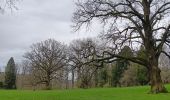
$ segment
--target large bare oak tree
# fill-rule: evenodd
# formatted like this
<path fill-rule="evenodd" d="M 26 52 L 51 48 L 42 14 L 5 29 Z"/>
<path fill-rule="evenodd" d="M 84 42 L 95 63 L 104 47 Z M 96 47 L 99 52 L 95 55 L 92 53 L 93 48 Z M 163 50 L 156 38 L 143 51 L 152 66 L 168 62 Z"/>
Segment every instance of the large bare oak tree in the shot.
<path fill-rule="evenodd" d="M 45 84 L 47 89 L 51 89 L 51 80 L 58 77 L 58 74 L 63 71 L 64 67 L 66 67 L 67 60 L 67 56 L 66 47 L 62 44 L 59 42 L 52 39 L 48 39 L 48 40 L 43 41 L 32 45 L 31 47 L 31 51 L 27 52 L 24 56 L 30 63 L 32 67 L 31 69 L 32 69 L 34 75 L 36 80 L 35 80 L 37 84 Z"/>
<path fill-rule="evenodd" d="M 75 30 L 79 30 L 80 29 L 82 25 L 88 25 L 92 23 L 94 21 L 98 20 L 106 26 L 107 31 L 105 31 L 106 35 L 105 36 L 109 39 L 111 39 L 114 44 L 114 48 L 111 52 L 107 51 L 102 54 L 107 55 L 105 57 L 99 60 L 106 60 L 111 59 L 109 60 L 115 61 L 115 59 L 125 59 L 142 65 L 146 66 L 149 71 L 148 73 L 150 77 L 151 91 L 151 93 L 156 93 L 167 92 L 166 88 L 165 88 L 161 79 L 160 72 L 161 72 L 158 66 L 158 60 L 160 56 L 161 53 L 163 53 L 169 57 L 169 53 L 163 50 L 163 46 L 165 45 L 170 46 L 170 38 L 169 40 L 170 32 L 170 24 L 168 23 L 170 12 L 170 1 L 168 0 L 86 0 L 80 1 L 80 0 L 76 2 L 77 9 L 74 14 L 73 19 L 74 24 L 73 26 Z M 133 57 L 129 58 L 118 55 L 118 54 L 117 50 L 124 47 L 124 46 L 129 44 L 132 48 L 133 47 L 137 44 L 143 45 L 145 48 L 147 58 L 145 59 L 138 57 Z"/>

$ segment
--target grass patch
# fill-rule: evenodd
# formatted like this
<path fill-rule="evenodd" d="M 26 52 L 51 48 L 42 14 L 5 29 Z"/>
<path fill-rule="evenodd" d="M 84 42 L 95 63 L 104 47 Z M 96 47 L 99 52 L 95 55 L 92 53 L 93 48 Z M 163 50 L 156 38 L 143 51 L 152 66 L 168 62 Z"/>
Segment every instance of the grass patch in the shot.
<path fill-rule="evenodd" d="M 162 94 L 150 94 L 146 93 L 148 92 L 150 87 L 146 86 L 142 87 L 135 87 L 117 88 L 101 88 L 87 89 L 83 89 L 65 90 L 61 90 L 41 91 L 37 91 L 19 90 L 0 90 L 0 100 L 170 100 L 170 93 Z M 166 87 L 170 92 L 170 85 L 166 85 Z"/>

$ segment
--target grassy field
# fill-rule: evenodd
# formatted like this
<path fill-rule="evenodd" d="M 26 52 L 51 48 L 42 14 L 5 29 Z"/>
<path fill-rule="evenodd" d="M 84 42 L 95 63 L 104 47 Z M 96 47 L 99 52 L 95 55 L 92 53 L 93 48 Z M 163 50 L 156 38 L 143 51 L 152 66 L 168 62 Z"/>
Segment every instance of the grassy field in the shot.
<path fill-rule="evenodd" d="M 42 91 L 36 91 L 18 90 L 0 90 L 0 100 L 170 100 L 170 93 L 162 94 L 147 94 L 148 90 L 149 92 L 149 87 L 130 87 L 126 88 L 106 88 L 92 89 L 88 89 L 82 90 L 84 89 L 66 90 L 60 90 Z M 170 92 L 170 85 L 166 85 L 167 88 Z"/>

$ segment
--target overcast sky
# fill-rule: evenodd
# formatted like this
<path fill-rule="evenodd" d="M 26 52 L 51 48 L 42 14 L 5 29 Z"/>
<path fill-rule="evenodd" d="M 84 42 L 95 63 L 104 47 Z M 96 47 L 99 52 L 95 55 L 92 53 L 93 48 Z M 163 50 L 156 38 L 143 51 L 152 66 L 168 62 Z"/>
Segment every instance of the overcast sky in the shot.
<path fill-rule="evenodd" d="M 4 14 L 0 14 L 0 67 L 5 66 L 10 57 L 14 57 L 14 58 L 16 62 L 20 62 L 23 58 L 22 57 L 24 53 L 28 50 L 31 44 L 51 38 L 55 39 L 57 40 L 68 44 L 71 40 L 79 38 L 92 37 L 96 36 L 99 32 L 99 28 L 93 28 L 89 31 L 82 31 L 75 33 L 72 32 L 72 28 L 70 27 L 72 24 L 71 20 L 73 13 L 75 9 L 75 0 L 21 0 L 16 6 L 20 9 L 16 11 L 16 10 L 12 11 L 12 14 L 8 9 Z"/>

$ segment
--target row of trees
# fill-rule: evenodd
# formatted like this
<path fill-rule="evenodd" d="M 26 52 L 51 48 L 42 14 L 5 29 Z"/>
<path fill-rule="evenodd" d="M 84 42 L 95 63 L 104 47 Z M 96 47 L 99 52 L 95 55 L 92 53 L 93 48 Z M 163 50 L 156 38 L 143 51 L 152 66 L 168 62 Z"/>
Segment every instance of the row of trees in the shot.
<path fill-rule="evenodd" d="M 72 77 L 72 87 L 74 87 L 74 83 L 76 79 L 76 81 L 81 81 L 79 85 L 82 87 L 88 86 L 89 82 L 96 71 L 99 65 L 95 64 L 97 63 L 90 62 L 96 56 L 97 50 L 96 45 L 91 39 L 83 40 L 84 41 L 78 40 L 74 41 L 69 45 L 71 46 L 67 46 L 55 40 L 49 39 L 50 40 L 43 41 L 39 43 L 31 45 L 31 51 L 27 52 L 24 56 L 25 59 L 23 65 L 25 70 L 29 71 L 30 72 L 26 74 L 32 74 L 34 78 L 34 83 L 35 85 L 40 84 L 45 84 L 47 89 L 51 89 L 51 82 L 53 79 L 57 79 L 64 78 L 61 80 L 65 80 L 68 81 L 68 79 Z"/>
<path fill-rule="evenodd" d="M 75 87 L 82 88 L 99 87 L 103 87 L 107 86 L 111 87 L 124 86 L 143 85 L 150 84 L 150 81 L 148 71 L 149 71 L 146 67 L 128 60 L 122 59 L 103 60 L 99 59 L 105 51 L 109 51 L 111 44 L 103 40 L 99 39 L 85 38 L 87 39 L 76 40 L 72 41 L 69 45 L 65 45 L 55 40 L 51 39 L 46 40 L 32 45 L 31 50 L 24 54 L 25 59 L 22 64 L 23 69 L 22 70 L 23 74 L 30 76 L 30 81 L 32 81 L 32 85 L 35 86 L 39 84 L 45 84 L 46 89 L 51 89 L 55 83 L 52 83 L 56 80 L 60 81 L 61 84 L 65 84 L 66 88 L 70 87 L 74 88 Z M 139 57 L 144 59 L 147 57 L 145 52 L 146 52 L 145 48 L 142 45 L 139 50 L 134 51 L 128 46 L 124 46 L 119 52 L 118 54 L 123 57 Z M 167 67 L 166 64 L 162 66 Z M 165 60 L 160 60 L 161 62 Z M 163 62 L 166 63 L 168 62 Z"/>
<path fill-rule="evenodd" d="M 145 85 L 150 84 L 149 76 L 148 73 L 148 69 L 145 67 L 127 60 L 121 59 L 112 59 L 116 62 L 110 61 L 105 61 L 95 60 L 102 55 L 104 51 L 109 50 L 110 46 L 105 42 L 99 39 L 86 38 L 86 39 L 72 41 L 69 46 L 63 44 L 55 40 L 51 39 L 46 40 L 32 45 L 30 51 L 24 54 L 24 59 L 17 69 L 13 59 L 13 58 L 10 59 L 5 69 L 5 76 L 4 87 L 7 89 L 15 89 L 17 84 L 18 84 L 17 80 L 20 80 L 27 84 L 28 80 L 30 85 L 34 88 L 39 85 L 44 85 L 45 89 L 49 89 L 53 88 L 55 84 L 57 84 L 55 80 L 59 81 L 60 84 L 65 84 L 65 88 L 71 87 L 73 88 L 77 87 L 80 88 L 103 87 L 119 87 L 124 86 Z M 124 46 L 124 48 L 119 51 L 119 55 L 125 57 L 133 57 L 137 56 L 138 57 L 144 58 L 146 57 L 145 53 L 145 49 L 142 45 L 139 50 L 132 51 L 129 46 Z M 168 82 L 168 72 L 164 71 L 163 72 L 165 82 Z M 18 87 L 24 87 L 23 85 Z M 19 84 L 22 85 L 24 84 Z"/>
<path fill-rule="evenodd" d="M 45 84 L 46 88 L 47 89 L 51 89 L 53 85 L 53 80 L 60 80 L 61 83 L 63 80 L 67 88 L 70 83 L 72 87 L 86 88 L 95 87 L 112 86 L 116 87 L 117 86 L 143 85 L 144 85 L 149 83 L 147 72 L 148 70 L 144 67 L 138 64 L 136 64 L 127 60 L 120 59 L 115 62 L 109 61 L 110 60 L 106 61 L 95 60 L 102 55 L 104 51 L 109 49 L 109 47 L 107 43 L 103 41 L 95 39 L 87 38 L 88 39 L 76 40 L 72 41 L 69 46 L 67 46 L 55 40 L 51 39 L 46 40 L 32 45 L 31 50 L 27 52 L 24 56 L 25 60 L 23 60 L 22 65 L 22 74 L 31 76 L 29 80 L 32 81 L 32 85 L 35 86 L 39 84 Z M 124 46 L 124 47 L 119 53 L 119 55 L 126 57 L 131 57 L 135 55 L 143 57 L 145 57 L 144 48 L 142 47 L 134 53 L 129 47 L 130 46 Z M 127 78 L 125 77 L 134 72 L 134 76 L 130 76 Z M 133 78 L 137 77 L 132 81 L 131 82 L 129 78 Z M 127 72 L 130 71 L 132 72 Z"/>

